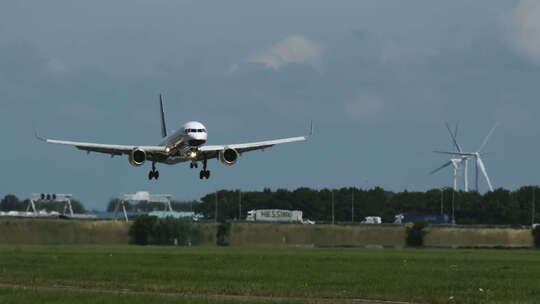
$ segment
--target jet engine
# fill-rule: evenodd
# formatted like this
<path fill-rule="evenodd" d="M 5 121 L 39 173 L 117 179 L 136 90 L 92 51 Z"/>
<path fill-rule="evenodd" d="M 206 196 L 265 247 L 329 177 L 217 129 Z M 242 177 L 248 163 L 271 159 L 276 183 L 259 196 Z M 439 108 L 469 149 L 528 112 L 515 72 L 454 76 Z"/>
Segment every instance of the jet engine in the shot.
<path fill-rule="evenodd" d="M 219 158 L 221 162 L 225 165 L 230 166 L 234 165 L 237 162 L 238 158 L 238 152 L 234 149 L 226 147 L 221 151 L 219 153 Z"/>
<path fill-rule="evenodd" d="M 129 163 L 133 166 L 139 166 L 143 165 L 146 160 L 146 158 L 147 156 L 145 151 L 139 148 L 134 148 L 129 155 Z"/>

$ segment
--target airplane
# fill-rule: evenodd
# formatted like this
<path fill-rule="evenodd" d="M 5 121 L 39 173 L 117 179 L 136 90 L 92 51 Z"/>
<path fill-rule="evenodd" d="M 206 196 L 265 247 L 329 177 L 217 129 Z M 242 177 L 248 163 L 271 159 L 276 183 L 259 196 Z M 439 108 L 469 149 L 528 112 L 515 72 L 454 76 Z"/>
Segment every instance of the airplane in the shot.
<path fill-rule="evenodd" d="M 36 132 L 36 138 L 47 143 L 73 146 L 88 153 L 97 152 L 111 155 L 111 157 L 123 155 L 128 155 L 129 164 L 136 167 L 142 166 L 147 161 L 152 161 L 152 168 L 148 175 L 148 180 L 159 179 L 159 172 L 156 168 L 156 163 L 171 165 L 184 162 L 190 162 L 190 168 L 198 168 L 198 163 L 202 162 L 203 167 L 199 175 L 200 180 L 210 178 L 210 172 L 207 168 L 207 161 L 214 158 L 219 159 L 224 165 L 231 166 L 235 164 L 242 153 L 257 150 L 263 150 L 278 144 L 305 141 L 313 135 L 313 123 L 311 127 L 309 136 L 303 136 L 249 143 L 224 145 L 205 145 L 208 138 L 207 128 L 201 122 L 193 121 L 185 123 L 180 129 L 169 135 L 167 133 L 162 94 L 159 95 L 162 140 L 157 146 L 116 145 L 69 141 L 50 139 L 42 137 Z"/>

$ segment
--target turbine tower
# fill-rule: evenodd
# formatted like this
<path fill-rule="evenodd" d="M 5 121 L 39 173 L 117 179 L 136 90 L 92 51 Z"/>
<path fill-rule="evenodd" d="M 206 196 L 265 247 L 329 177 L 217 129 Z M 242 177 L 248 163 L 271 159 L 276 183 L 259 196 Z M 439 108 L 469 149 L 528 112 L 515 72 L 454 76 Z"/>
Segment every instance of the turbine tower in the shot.
<path fill-rule="evenodd" d="M 441 166 L 434 170 L 429 173 L 433 174 L 451 165 L 452 165 L 453 169 L 453 186 L 454 190 L 458 190 L 458 173 L 461 166 L 463 164 L 465 168 L 464 173 L 464 187 L 465 191 L 468 191 L 468 157 L 456 155 L 456 156 L 452 155 L 452 158 Z M 463 152 L 461 147 L 458 143 L 456 138 L 458 131 L 459 124 L 457 122 L 453 133 L 448 123 L 445 123 L 446 127 L 450 135 L 452 141 L 457 153 L 461 153 Z"/>
<path fill-rule="evenodd" d="M 487 172 L 486 167 L 481 157 L 482 152 L 488 142 L 490 138 L 497 126 L 497 123 L 490 131 L 476 152 L 463 152 L 461 148 L 457 143 L 454 135 L 451 131 L 451 136 L 457 148 L 457 152 L 443 151 L 435 151 L 435 153 L 451 155 L 455 157 L 461 158 L 465 163 L 465 175 L 466 183 L 468 183 L 467 178 L 467 172 L 468 168 L 467 161 L 470 159 L 474 160 L 475 164 L 475 181 L 476 191 L 480 190 L 479 189 L 479 177 L 481 172 L 487 184 L 490 191 L 494 191 L 491 181 Z"/>

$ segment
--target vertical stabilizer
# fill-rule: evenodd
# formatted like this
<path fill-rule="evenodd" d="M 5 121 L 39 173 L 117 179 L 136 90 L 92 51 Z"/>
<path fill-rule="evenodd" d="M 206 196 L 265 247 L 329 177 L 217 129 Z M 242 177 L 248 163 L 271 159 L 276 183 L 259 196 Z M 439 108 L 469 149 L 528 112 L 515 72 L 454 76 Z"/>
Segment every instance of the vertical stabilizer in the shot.
<path fill-rule="evenodd" d="M 162 96 L 161 94 L 159 95 L 160 107 L 161 126 L 161 130 L 162 136 L 163 138 L 167 137 L 167 133 L 165 119 L 165 114 L 163 104 Z"/>

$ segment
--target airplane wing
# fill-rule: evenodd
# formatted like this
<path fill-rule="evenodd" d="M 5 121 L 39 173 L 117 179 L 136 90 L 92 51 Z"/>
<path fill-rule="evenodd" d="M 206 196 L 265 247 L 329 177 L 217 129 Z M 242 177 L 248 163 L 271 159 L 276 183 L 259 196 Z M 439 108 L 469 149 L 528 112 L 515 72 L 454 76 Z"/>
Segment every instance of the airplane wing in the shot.
<path fill-rule="evenodd" d="M 286 138 L 282 139 L 265 141 L 248 143 L 227 145 L 213 145 L 203 146 L 198 149 L 202 152 L 209 158 L 217 157 L 219 152 L 226 148 L 230 148 L 234 149 L 239 153 L 241 153 L 256 150 L 262 150 L 273 146 L 279 144 L 303 141 L 307 140 L 310 137 L 306 136 L 302 136 L 298 137 Z"/>
<path fill-rule="evenodd" d="M 117 155 L 128 154 L 135 148 L 139 148 L 143 150 L 148 153 L 167 153 L 166 147 L 162 146 L 143 146 L 121 145 L 102 144 L 94 143 L 80 142 L 59 140 L 43 138 L 36 133 L 36 137 L 40 140 L 52 144 L 57 144 L 73 146 L 80 150 L 91 152 L 106 153 L 104 154 Z"/>

